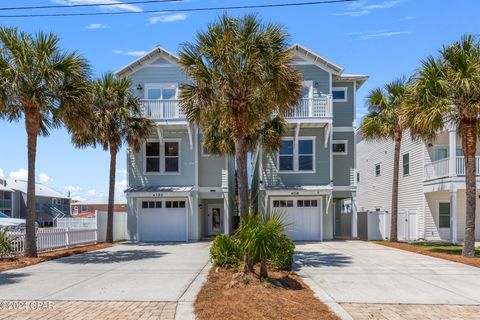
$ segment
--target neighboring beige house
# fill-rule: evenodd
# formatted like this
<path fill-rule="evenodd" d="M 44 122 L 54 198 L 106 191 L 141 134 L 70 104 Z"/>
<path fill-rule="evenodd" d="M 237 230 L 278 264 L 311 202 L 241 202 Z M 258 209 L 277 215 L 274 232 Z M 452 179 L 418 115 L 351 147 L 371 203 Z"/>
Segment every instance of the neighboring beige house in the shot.
<path fill-rule="evenodd" d="M 406 235 L 407 239 L 446 240 L 455 243 L 464 239 L 466 194 L 465 189 L 465 165 L 460 140 L 455 129 L 450 129 L 439 133 L 435 139 L 427 142 L 416 141 L 412 140 L 408 131 L 403 134 L 400 157 L 399 188 L 399 213 L 404 220 L 399 220 L 399 228 L 405 228 L 398 232 Z M 358 135 L 357 145 L 357 186 L 357 205 L 358 211 L 391 211 L 391 197 L 394 147 L 392 141 L 374 142 L 367 142 Z M 480 199 L 477 199 L 476 238 L 480 240 Z M 479 168 L 480 160 L 480 144 L 477 148 L 476 167 L 478 185 L 480 182 Z"/>

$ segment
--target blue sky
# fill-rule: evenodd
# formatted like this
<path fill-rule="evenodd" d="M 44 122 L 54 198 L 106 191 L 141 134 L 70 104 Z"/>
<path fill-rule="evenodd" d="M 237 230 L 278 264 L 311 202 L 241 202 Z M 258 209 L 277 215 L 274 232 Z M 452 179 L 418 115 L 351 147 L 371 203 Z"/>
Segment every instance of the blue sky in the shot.
<path fill-rule="evenodd" d="M 402 75 L 409 75 L 419 66 L 420 60 L 430 54 L 435 54 L 441 46 L 457 39 L 464 33 L 479 33 L 478 13 L 480 9 L 480 0 L 399 0 L 395 1 L 375 0 L 356 2 L 292 8 L 278 8 L 255 10 L 232 10 L 230 14 L 239 15 L 248 12 L 259 12 L 264 20 L 283 24 L 291 35 L 291 43 L 298 42 L 344 67 L 347 73 L 369 74 L 370 78 L 358 93 L 357 112 L 358 120 L 365 113 L 364 98 L 369 90 Z M 193 40 L 196 31 L 202 28 L 217 16 L 219 12 L 198 12 L 192 13 L 158 14 L 134 14 L 130 15 L 56 18 L 1 18 L 1 25 L 18 26 L 23 30 L 31 32 L 41 29 L 59 34 L 64 48 L 78 51 L 90 60 L 95 76 L 110 70 L 116 70 L 157 45 L 176 53 L 183 42 Z M 38 139 L 36 179 L 63 192 L 71 191 L 77 199 L 104 199 L 108 190 L 108 177 L 109 155 L 101 149 L 75 149 L 70 143 L 70 138 L 64 130 L 52 130 L 50 137 Z M 26 136 L 23 123 L 9 123 L 0 119 L 0 176 L 16 178 L 26 178 L 27 159 L 26 154 Z M 285 2 L 301 2 L 297 0 L 251 0 L 247 1 L 192 0 L 182 3 L 174 3 L 139 5 L 125 5 L 121 7 L 70 9 L 57 12 L 100 12 L 125 10 L 138 12 L 143 10 Z M 108 3 L 114 0 L 51 0 L 35 1 L 3 0 L 0 7 L 59 4 Z M 124 147 L 117 159 L 117 200 L 124 201 L 122 191 L 126 184 L 126 155 Z"/>

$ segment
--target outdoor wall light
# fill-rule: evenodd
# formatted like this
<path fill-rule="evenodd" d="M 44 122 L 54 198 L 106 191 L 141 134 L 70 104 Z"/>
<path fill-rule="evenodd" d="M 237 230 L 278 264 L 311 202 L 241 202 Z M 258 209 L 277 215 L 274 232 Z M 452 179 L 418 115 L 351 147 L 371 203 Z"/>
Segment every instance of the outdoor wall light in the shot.
<path fill-rule="evenodd" d="M 141 84 L 138 84 L 137 87 L 138 92 L 139 91 L 143 90 L 143 88 Z"/>
<path fill-rule="evenodd" d="M 433 145 L 432 143 L 428 143 L 428 147 L 430 148 L 434 146 Z"/>

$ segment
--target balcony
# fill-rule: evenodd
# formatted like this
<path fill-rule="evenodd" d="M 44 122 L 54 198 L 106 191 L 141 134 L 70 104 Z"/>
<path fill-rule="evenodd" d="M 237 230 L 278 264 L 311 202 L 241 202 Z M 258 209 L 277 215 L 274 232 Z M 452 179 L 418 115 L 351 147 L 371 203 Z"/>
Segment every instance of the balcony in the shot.
<path fill-rule="evenodd" d="M 293 110 L 287 113 L 286 116 L 287 119 L 323 119 L 332 117 L 332 100 L 331 96 L 320 96 L 322 97 L 311 98 L 307 98 L 303 99 L 297 107 Z"/>
<path fill-rule="evenodd" d="M 465 176 L 466 171 L 464 157 L 462 156 L 456 156 L 454 166 L 456 171 L 451 174 L 449 169 L 450 163 L 450 158 L 446 158 L 432 162 L 432 163 L 425 165 L 424 170 L 424 180 L 430 180 L 449 177 L 460 176 Z M 476 171 L 476 175 L 480 177 L 479 167 L 480 169 L 480 156 L 475 156 Z"/>
<path fill-rule="evenodd" d="M 184 120 L 185 116 L 181 112 L 179 106 L 179 100 L 163 100 L 153 99 L 149 100 L 145 99 L 141 101 L 142 113 L 144 117 L 154 120 Z"/>

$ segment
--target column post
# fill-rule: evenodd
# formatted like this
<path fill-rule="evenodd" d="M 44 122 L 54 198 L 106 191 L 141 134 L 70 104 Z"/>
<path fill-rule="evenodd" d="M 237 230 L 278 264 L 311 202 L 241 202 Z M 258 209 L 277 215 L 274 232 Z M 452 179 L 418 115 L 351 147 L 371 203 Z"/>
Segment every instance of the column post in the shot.
<path fill-rule="evenodd" d="M 457 191 L 455 190 L 450 192 L 450 226 L 451 242 L 452 244 L 456 244 L 458 243 L 457 234 Z"/>
<path fill-rule="evenodd" d="M 456 166 L 456 148 L 457 136 L 456 129 L 454 128 L 450 128 L 449 131 L 449 176 L 452 177 L 457 175 Z"/>
<path fill-rule="evenodd" d="M 358 236 L 358 225 L 357 227 L 358 219 L 356 201 L 356 193 L 352 193 L 351 203 L 352 207 L 351 209 L 352 211 L 351 228 L 352 238 L 357 238 Z"/>

